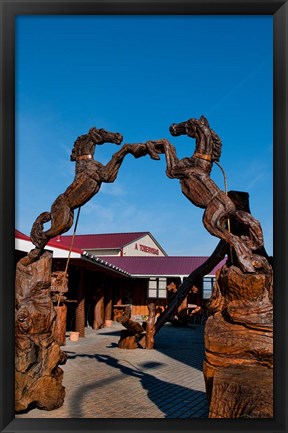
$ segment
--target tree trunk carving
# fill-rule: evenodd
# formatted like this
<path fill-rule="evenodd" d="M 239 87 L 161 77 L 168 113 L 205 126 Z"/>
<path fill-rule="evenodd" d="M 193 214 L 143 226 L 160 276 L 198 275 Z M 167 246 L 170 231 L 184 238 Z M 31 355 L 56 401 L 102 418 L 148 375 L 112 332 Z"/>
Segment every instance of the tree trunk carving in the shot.
<path fill-rule="evenodd" d="M 17 265 L 16 274 L 16 334 L 15 338 L 16 346 L 16 370 L 15 374 L 16 386 L 15 404 L 17 412 L 23 411 L 30 407 L 38 407 L 42 409 L 51 410 L 59 407 L 64 403 L 65 389 L 62 384 L 63 370 L 58 366 L 66 362 L 66 356 L 54 339 L 52 334 L 56 313 L 51 300 L 50 292 L 51 276 L 52 254 L 46 251 L 38 261 L 27 266 L 23 265 L 20 260 Z"/>
<path fill-rule="evenodd" d="M 124 349 L 136 349 L 138 346 L 138 341 L 145 331 L 141 324 L 132 320 L 131 319 L 131 307 L 126 307 L 122 314 L 117 317 L 117 322 L 121 323 L 125 330 L 121 331 L 120 339 L 118 343 L 118 347 Z"/>
<path fill-rule="evenodd" d="M 154 349 L 155 322 L 156 312 L 156 308 L 154 303 L 148 303 L 148 309 L 149 313 L 148 320 L 141 325 L 140 323 L 131 320 L 131 307 L 126 307 L 122 315 L 117 318 L 117 322 L 121 323 L 126 329 L 121 331 L 121 335 L 118 344 L 118 348 L 129 349 L 135 349 L 139 347 L 145 349 Z"/>
<path fill-rule="evenodd" d="M 205 330 L 205 350 L 204 373 L 207 396 L 210 403 L 210 410 L 209 417 L 223 418 L 254 417 L 273 418 L 273 316 L 272 293 L 272 268 L 253 274 L 244 274 L 238 267 L 224 265 L 218 275 L 208 307 L 211 313 L 206 323 Z"/>

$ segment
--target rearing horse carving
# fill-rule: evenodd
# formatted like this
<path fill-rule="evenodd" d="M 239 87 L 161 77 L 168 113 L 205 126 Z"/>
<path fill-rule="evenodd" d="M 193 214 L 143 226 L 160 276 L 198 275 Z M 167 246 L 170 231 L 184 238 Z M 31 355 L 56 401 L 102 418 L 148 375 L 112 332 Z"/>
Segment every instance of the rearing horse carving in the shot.
<path fill-rule="evenodd" d="M 203 224 L 210 234 L 224 240 L 234 249 L 242 271 L 248 273 L 255 272 L 255 268 L 263 265 L 258 255 L 253 256 L 253 251 L 263 247 L 263 236 L 260 224 L 250 213 L 237 209 L 234 203 L 225 192 L 220 189 L 210 177 L 213 162 L 219 162 L 222 144 L 220 138 L 210 127 L 207 119 L 202 115 L 199 120 L 194 118 L 177 124 L 172 124 L 169 129 L 172 136 L 186 135 L 196 139 L 196 147 L 192 156 L 178 160 L 175 147 L 166 139 L 146 142 L 147 146 L 158 153 L 165 153 L 167 167 L 165 172 L 169 178 L 175 178 L 180 180 L 182 192 L 195 206 L 205 209 L 203 217 Z M 227 222 L 231 216 L 241 223 L 245 230 L 245 235 L 240 237 L 232 234 L 227 226 Z"/>
<path fill-rule="evenodd" d="M 114 143 L 118 145 L 122 142 L 123 138 L 121 134 L 109 132 L 104 129 L 96 129 L 95 127 L 90 129 L 87 134 L 79 136 L 76 140 L 70 157 L 71 161 L 76 161 L 76 171 L 74 180 L 64 193 L 59 195 L 53 203 L 50 212 L 42 212 L 36 219 L 31 230 L 30 237 L 36 248 L 29 253 L 28 258 L 24 260 L 26 264 L 37 259 L 40 255 L 42 250 L 50 239 L 68 231 L 73 224 L 74 214 L 74 210 L 82 206 L 94 196 L 100 189 L 102 182 L 110 183 L 115 181 L 120 167 L 126 155 L 130 152 L 136 159 L 149 153 L 152 159 L 160 159 L 153 149 L 150 150 L 146 144 L 124 144 L 122 148 L 112 156 L 111 160 L 105 165 L 93 159 L 96 145 L 101 145 L 105 143 Z M 51 220 L 51 225 L 49 229 L 45 231 L 43 224 Z"/>

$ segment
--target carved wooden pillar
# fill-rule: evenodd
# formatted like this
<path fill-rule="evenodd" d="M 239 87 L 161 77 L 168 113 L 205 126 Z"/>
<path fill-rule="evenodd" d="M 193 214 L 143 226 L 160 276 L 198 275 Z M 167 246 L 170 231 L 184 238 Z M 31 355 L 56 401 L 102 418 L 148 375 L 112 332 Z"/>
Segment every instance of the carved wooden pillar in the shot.
<path fill-rule="evenodd" d="M 105 311 L 104 316 L 105 322 L 105 326 L 111 326 L 112 316 L 112 292 L 110 288 L 107 291 L 105 299 Z"/>
<path fill-rule="evenodd" d="M 80 269 L 79 283 L 78 302 L 76 309 L 75 326 L 75 331 L 79 332 L 79 336 L 81 337 L 85 337 L 85 293 L 84 278 L 84 274 L 82 269 Z"/>
<path fill-rule="evenodd" d="M 207 396 L 210 404 L 209 418 L 273 418 L 273 394 L 272 390 L 273 374 L 273 313 L 272 290 L 272 268 L 262 269 L 252 274 L 244 274 L 238 267 L 225 265 L 218 272 L 213 292 L 208 305 L 211 314 L 206 323 L 205 330 L 205 359 L 203 369 L 206 385 Z"/>
<path fill-rule="evenodd" d="M 51 277 L 51 299 L 54 304 L 54 308 L 56 312 L 56 319 L 54 325 L 53 332 L 53 336 L 55 340 L 60 346 L 66 344 L 66 329 L 67 309 L 67 305 L 65 304 L 66 296 L 64 296 L 68 291 L 68 277 L 65 271 L 57 271 L 52 272 Z"/>
<path fill-rule="evenodd" d="M 65 345 L 66 343 L 66 328 L 67 310 L 67 306 L 64 302 L 64 304 L 58 306 L 54 306 L 56 313 L 56 318 L 54 327 L 53 331 L 53 335 L 54 339 L 59 346 Z"/>
<path fill-rule="evenodd" d="M 104 294 L 103 285 L 102 285 L 97 289 L 96 302 L 94 309 L 94 314 L 93 329 L 96 330 L 102 328 L 104 325 Z"/>
<path fill-rule="evenodd" d="M 55 409 L 63 405 L 65 394 L 65 389 L 62 385 L 63 372 L 59 365 L 65 363 L 66 357 L 52 336 L 52 331 L 56 314 L 53 305 L 50 294 L 52 254 L 46 251 L 34 263 L 26 265 L 21 260 L 17 263 L 16 276 L 16 332 L 15 345 L 16 351 L 15 370 L 15 405 L 16 413 L 25 410 L 31 405 L 47 410 Z"/>
<path fill-rule="evenodd" d="M 146 349 L 153 349 L 154 347 L 155 324 L 156 310 L 155 303 L 149 303 L 148 305 L 149 315 L 146 326 Z"/>

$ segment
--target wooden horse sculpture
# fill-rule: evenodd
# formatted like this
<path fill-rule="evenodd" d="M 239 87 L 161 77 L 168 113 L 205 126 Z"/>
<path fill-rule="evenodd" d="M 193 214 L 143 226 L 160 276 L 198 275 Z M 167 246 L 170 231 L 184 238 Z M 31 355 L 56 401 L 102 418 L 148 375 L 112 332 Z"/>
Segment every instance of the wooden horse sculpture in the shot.
<path fill-rule="evenodd" d="M 59 195 L 53 203 L 50 212 L 42 212 L 36 219 L 32 227 L 30 235 L 32 241 L 36 248 L 29 253 L 21 262 L 28 264 L 38 258 L 47 243 L 50 239 L 68 231 L 72 227 L 74 216 L 74 210 L 82 206 L 94 196 L 100 189 L 102 182 L 110 183 L 115 181 L 120 167 L 126 155 L 130 153 L 136 158 L 143 156 L 149 153 L 152 159 L 160 159 L 153 149 L 149 150 L 145 144 L 125 144 L 119 151 L 115 153 L 107 164 L 103 165 L 93 158 L 96 145 L 101 145 L 105 143 L 114 143 L 118 145 L 121 143 L 123 138 L 121 134 L 109 132 L 103 129 L 96 129 L 95 127 L 90 129 L 87 134 L 79 136 L 76 140 L 70 157 L 71 161 L 76 161 L 76 172 L 74 180 L 64 193 Z M 48 230 L 44 231 L 43 224 L 51 220 L 51 226 Z"/>
<path fill-rule="evenodd" d="M 218 162 L 220 157 L 222 144 L 220 138 L 210 127 L 206 118 L 202 115 L 199 120 L 192 118 L 184 122 L 171 125 L 169 130 L 172 136 L 186 135 L 197 140 L 194 155 L 178 160 L 175 147 L 166 139 L 146 142 L 147 146 L 158 153 L 165 153 L 167 167 L 165 172 L 169 178 L 176 178 L 180 180 L 182 192 L 195 206 L 205 209 L 202 222 L 209 233 L 227 242 L 234 250 L 240 266 L 244 273 L 254 273 L 256 268 L 260 268 L 266 265 L 265 259 L 253 254 L 253 250 L 259 250 L 263 244 L 263 235 L 259 222 L 250 214 L 242 210 L 238 210 L 233 202 L 224 191 L 220 189 L 210 177 L 213 162 Z M 240 237 L 230 233 L 227 223 L 231 216 L 241 223 L 245 234 Z"/>

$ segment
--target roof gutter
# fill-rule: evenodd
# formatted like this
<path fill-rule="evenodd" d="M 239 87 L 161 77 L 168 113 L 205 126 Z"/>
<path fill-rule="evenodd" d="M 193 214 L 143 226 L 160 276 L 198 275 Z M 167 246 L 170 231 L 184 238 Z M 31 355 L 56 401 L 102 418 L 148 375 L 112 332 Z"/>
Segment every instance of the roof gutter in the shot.
<path fill-rule="evenodd" d="M 99 266 L 109 270 L 111 270 L 118 273 L 122 275 L 125 275 L 131 277 L 132 275 L 128 272 L 112 264 L 107 261 L 100 258 L 86 251 L 85 250 L 82 254 L 82 257 L 83 259 L 98 265 Z"/>

